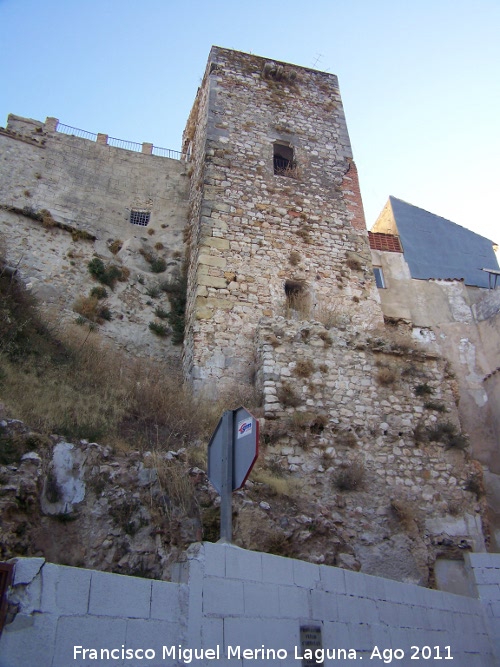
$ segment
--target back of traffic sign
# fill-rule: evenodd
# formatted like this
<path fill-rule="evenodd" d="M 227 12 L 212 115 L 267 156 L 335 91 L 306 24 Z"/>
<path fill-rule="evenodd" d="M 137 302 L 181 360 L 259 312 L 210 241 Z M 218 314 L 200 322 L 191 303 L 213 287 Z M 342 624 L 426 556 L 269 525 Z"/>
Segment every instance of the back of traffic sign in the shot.
<path fill-rule="evenodd" d="M 231 449 L 232 457 L 230 486 L 232 491 L 239 489 L 243 486 L 251 471 L 258 455 L 259 429 L 259 422 L 245 407 L 242 407 L 224 414 L 221 418 L 209 442 L 208 449 L 208 477 L 220 495 L 223 487 L 224 464 L 226 447 Z"/>

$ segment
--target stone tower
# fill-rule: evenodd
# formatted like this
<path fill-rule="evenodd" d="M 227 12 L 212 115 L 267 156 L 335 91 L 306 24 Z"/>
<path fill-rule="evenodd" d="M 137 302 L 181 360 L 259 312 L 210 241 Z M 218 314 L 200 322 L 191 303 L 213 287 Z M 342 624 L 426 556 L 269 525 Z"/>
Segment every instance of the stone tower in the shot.
<path fill-rule="evenodd" d="M 364 328 L 378 324 L 382 317 L 372 271 L 368 241 L 356 169 L 353 159 L 336 76 L 214 46 L 183 137 L 183 149 L 191 160 L 188 238 L 188 296 L 184 365 L 186 374 L 198 388 L 208 384 L 227 390 L 235 383 L 249 383 L 255 371 L 255 337 L 261 318 L 281 315 L 290 318 L 348 317 L 352 325 Z"/>

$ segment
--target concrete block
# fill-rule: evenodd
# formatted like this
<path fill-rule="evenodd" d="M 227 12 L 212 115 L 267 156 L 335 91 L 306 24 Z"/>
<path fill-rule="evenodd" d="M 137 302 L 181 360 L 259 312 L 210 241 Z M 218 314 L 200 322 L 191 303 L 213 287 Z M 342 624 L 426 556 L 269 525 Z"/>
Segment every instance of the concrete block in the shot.
<path fill-rule="evenodd" d="M 298 586 L 310 589 L 314 589 L 321 580 L 320 569 L 319 565 L 314 564 L 299 560 L 293 560 L 293 581 Z"/>
<path fill-rule="evenodd" d="M 473 571 L 476 584 L 500 584 L 500 569 L 495 568 L 483 567 L 475 567 Z"/>
<path fill-rule="evenodd" d="M 482 601 L 500 601 L 500 584 L 478 584 L 477 589 L 479 597 Z"/>
<path fill-rule="evenodd" d="M 410 593 L 409 589 L 411 588 L 411 584 L 406 584 L 392 580 L 386 578 L 385 583 L 385 600 L 400 603 L 405 603 L 408 595 Z"/>
<path fill-rule="evenodd" d="M 76 667 L 87 667 L 92 663 L 88 658 L 84 659 L 81 652 L 75 653 L 75 647 L 102 649 L 106 648 L 110 650 L 116 648 L 121 649 L 122 645 L 126 643 L 126 619 L 99 617 L 86 615 L 87 616 L 64 616 L 59 619 L 57 624 L 56 639 L 53 667 L 66 667 L 70 664 Z M 40 664 L 36 661 L 23 663 L 27 665 L 36 665 Z M 113 662 L 118 665 L 123 664 L 121 660 Z M 100 660 L 94 662 L 99 665 Z M 105 664 L 106 660 L 101 662 Z"/>
<path fill-rule="evenodd" d="M 362 574 L 362 573 L 346 570 L 344 571 L 345 587 L 346 594 L 359 597 L 368 597 L 368 593 L 367 589 L 368 583 L 368 575 Z"/>
<path fill-rule="evenodd" d="M 262 554 L 258 552 L 250 551 L 233 546 L 226 547 L 226 577 L 230 578 L 239 579 L 246 581 L 262 581 Z"/>
<path fill-rule="evenodd" d="M 68 615 L 72 614 L 83 615 L 87 613 L 88 608 L 89 594 L 92 571 L 84 569 L 57 565 L 46 563 L 41 571 L 42 581 L 41 610 L 59 615 Z"/>
<path fill-rule="evenodd" d="M 480 553 L 474 553 L 466 552 L 464 555 L 464 559 L 467 564 L 467 562 L 474 568 L 496 568 L 500 569 L 500 554 Z"/>
<path fill-rule="evenodd" d="M 180 645 L 184 636 L 184 626 L 179 623 L 173 623 L 165 621 L 137 619 L 128 619 L 126 622 L 126 647 L 134 650 L 150 648 L 154 650 L 156 657 L 152 660 L 142 659 L 136 663 L 139 665 L 149 667 L 155 667 L 158 665 L 168 665 L 168 659 L 162 662 L 163 646 L 171 647 Z M 200 648 L 199 641 L 196 646 L 187 648 Z M 130 661 L 125 660 L 124 664 L 130 664 Z M 177 664 L 175 661 L 171 664 Z"/>
<path fill-rule="evenodd" d="M 309 603 L 309 591 L 303 588 L 292 586 L 286 586 L 280 585 L 278 588 L 279 598 L 280 616 L 283 618 L 306 618 L 310 616 Z"/>
<path fill-rule="evenodd" d="M 20 558 L 16 560 L 13 581 L 14 586 L 21 584 L 30 584 L 40 571 L 45 562 L 45 558 Z"/>
<path fill-rule="evenodd" d="M 344 574 L 345 570 L 338 568 L 326 566 L 319 566 L 321 582 L 321 586 L 324 591 L 342 594 L 346 592 L 345 578 Z"/>
<path fill-rule="evenodd" d="M 339 619 L 344 622 L 356 624 L 363 623 L 379 623 L 379 612 L 374 601 L 367 598 L 360 598 L 347 595 L 337 597 Z"/>
<path fill-rule="evenodd" d="M 293 561 L 294 560 L 278 556 L 262 553 L 262 580 L 265 582 L 281 584 L 289 584 L 293 583 Z"/>
<path fill-rule="evenodd" d="M 244 614 L 243 582 L 234 580 L 207 577 L 203 583 L 203 613 L 223 616 L 230 614 Z"/>
<path fill-rule="evenodd" d="M 151 598 L 150 617 L 153 619 L 177 622 L 183 617 L 187 610 L 187 599 L 188 591 L 186 585 L 160 581 L 152 581 Z"/>
<path fill-rule="evenodd" d="M 226 553 L 228 549 L 227 545 L 204 542 L 203 545 L 203 554 L 205 569 L 205 574 L 209 576 L 214 576 L 225 577 L 226 573 Z"/>
<path fill-rule="evenodd" d="M 355 648 L 355 638 L 351 631 L 352 625 L 342 622 L 333 622 L 325 621 L 322 625 L 322 630 L 323 648 Z"/>
<path fill-rule="evenodd" d="M 325 591 L 317 590 L 312 590 L 310 593 L 310 597 L 311 617 L 317 619 L 322 619 L 325 621 L 335 621 L 339 620 L 338 599 L 340 597 L 333 593 L 329 593 Z"/>
<path fill-rule="evenodd" d="M 278 591 L 281 588 L 274 584 L 267 584 L 256 582 L 244 582 L 244 602 L 245 616 L 256 617 L 280 617 L 280 599 Z"/>
<path fill-rule="evenodd" d="M 19 613 L 12 624 L 5 626 L 0 641 L 0 667 L 18 667 L 23 666 L 52 667 L 52 654 L 56 632 L 57 616 L 46 614 L 39 614 L 23 617 Z"/>
<path fill-rule="evenodd" d="M 206 648 L 214 648 L 217 646 L 221 646 L 221 651 L 224 643 L 224 620 L 221 618 L 215 618 L 203 618 L 201 630 L 201 647 Z"/>
<path fill-rule="evenodd" d="M 108 573 L 93 571 L 91 579 L 88 613 L 93 615 L 106 616 L 114 616 L 124 618 L 149 618 L 150 614 L 151 590 L 152 582 L 144 579 Z"/>

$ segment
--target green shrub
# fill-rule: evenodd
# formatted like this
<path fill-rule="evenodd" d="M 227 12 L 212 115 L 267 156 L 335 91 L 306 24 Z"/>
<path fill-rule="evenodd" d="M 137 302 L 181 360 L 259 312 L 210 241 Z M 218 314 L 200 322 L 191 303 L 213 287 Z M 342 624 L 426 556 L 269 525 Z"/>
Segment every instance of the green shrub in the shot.
<path fill-rule="evenodd" d="M 170 333 L 168 328 L 163 324 L 152 321 L 153 322 L 150 322 L 148 326 L 151 331 L 156 335 L 160 337 L 166 337 Z"/>
<path fill-rule="evenodd" d="M 94 257 L 88 264 L 88 270 L 93 277 L 101 283 L 110 287 L 113 289 L 116 281 L 124 278 L 125 276 L 124 272 L 117 265 L 105 265 L 103 261 L 98 257 Z"/>
<path fill-rule="evenodd" d="M 438 422 L 435 426 L 428 429 L 427 431 L 428 439 L 434 442 L 442 442 L 448 450 L 450 448 L 464 449 L 469 445 L 468 440 L 466 436 L 460 433 L 458 428 L 450 421 Z"/>
<path fill-rule="evenodd" d="M 103 299 L 107 297 L 107 292 L 105 288 L 101 286 L 96 286 L 91 289 L 90 294 L 91 297 L 95 297 L 100 300 L 101 299 Z"/>
<path fill-rule="evenodd" d="M 426 383 L 422 383 L 422 384 L 417 385 L 414 390 L 414 392 L 416 396 L 420 396 L 429 395 L 433 393 L 433 389 Z"/>

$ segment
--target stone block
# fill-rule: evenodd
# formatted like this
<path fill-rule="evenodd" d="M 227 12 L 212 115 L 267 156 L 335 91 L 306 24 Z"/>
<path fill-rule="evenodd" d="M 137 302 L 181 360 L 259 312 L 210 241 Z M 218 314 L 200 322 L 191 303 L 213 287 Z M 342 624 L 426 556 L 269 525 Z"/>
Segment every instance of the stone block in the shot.
<path fill-rule="evenodd" d="M 222 268 L 226 267 L 227 261 L 224 257 L 217 256 L 213 255 L 201 254 L 198 259 L 198 263 L 209 266 Z"/>
<path fill-rule="evenodd" d="M 218 288 L 216 289 L 226 288 L 226 280 L 223 278 L 207 275 L 199 275 L 198 271 L 198 282 L 200 285 L 204 285 L 208 287 Z"/>
<path fill-rule="evenodd" d="M 213 248 L 216 248 L 220 250 L 224 250 L 229 249 L 230 245 L 228 240 L 226 239 L 215 237 L 208 237 L 204 239 L 201 245 L 201 249 L 204 245 L 205 246 Z"/>
<path fill-rule="evenodd" d="M 93 571 L 91 580 L 88 613 L 93 615 L 106 616 L 113 616 L 125 618 L 149 618 L 152 582 L 144 579 L 108 573 Z"/>

